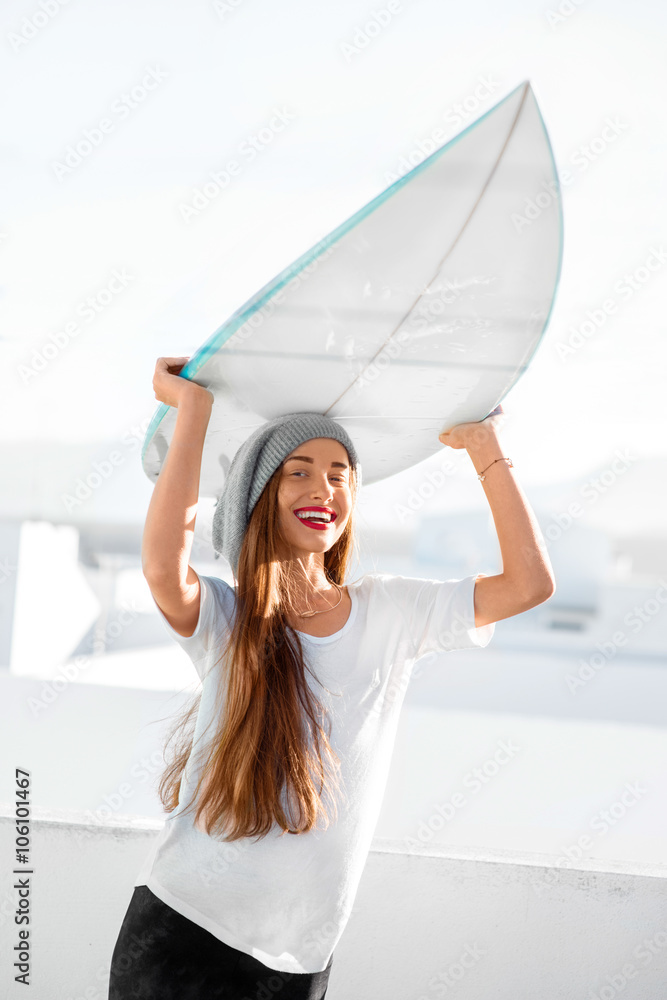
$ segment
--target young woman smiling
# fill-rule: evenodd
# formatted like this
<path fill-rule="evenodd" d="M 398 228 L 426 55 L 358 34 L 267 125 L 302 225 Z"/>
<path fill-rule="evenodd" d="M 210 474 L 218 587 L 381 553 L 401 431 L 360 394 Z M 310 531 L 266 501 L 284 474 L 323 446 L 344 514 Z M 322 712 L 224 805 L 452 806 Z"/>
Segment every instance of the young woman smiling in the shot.
<path fill-rule="evenodd" d="M 290 413 L 259 426 L 235 455 L 213 518 L 213 544 L 234 569 L 235 587 L 214 576 L 200 576 L 189 564 L 197 507 L 202 450 L 213 401 L 208 390 L 177 375 L 188 358 L 159 358 L 153 382 L 156 398 L 178 409 L 175 431 L 148 509 L 142 550 L 143 570 L 165 627 L 190 657 L 203 684 L 199 697 L 171 731 L 178 742 L 158 788 L 168 818 L 138 875 L 111 962 L 110 999 L 258 998 L 278 994 L 282 1000 L 325 997 L 335 948 L 349 918 L 381 806 L 403 696 L 414 662 L 425 653 L 487 646 L 497 622 L 548 600 L 554 590 L 553 575 L 538 524 L 499 442 L 500 407 L 483 421 L 457 425 L 439 437 L 443 444 L 468 451 L 491 507 L 502 555 L 502 573 L 444 581 L 378 574 L 347 580 L 354 543 L 354 510 L 362 476 L 353 441 L 336 421 L 316 413 Z"/>

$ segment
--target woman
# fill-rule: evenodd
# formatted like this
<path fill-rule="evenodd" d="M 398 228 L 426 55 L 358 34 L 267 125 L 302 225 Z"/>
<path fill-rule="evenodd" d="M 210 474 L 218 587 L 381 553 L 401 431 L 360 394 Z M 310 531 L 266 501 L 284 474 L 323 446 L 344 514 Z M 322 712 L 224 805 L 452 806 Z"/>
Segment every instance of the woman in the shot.
<path fill-rule="evenodd" d="M 278 997 L 317 1000 L 325 996 L 335 947 L 349 918 L 381 806 L 401 704 L 413 663 L 425 653 L 488 645 L 497 622 L 548 600 L 554 590 L 553 575 L 538 525 L 498 440 L 501 407 L 483 421 L 461 424 L 440 435 L 441 443 L 468 450 L 491 506 L 502 554 L 503 573 L 441 582 L 375 573 L 345 582 L 353 541 L 353 512 L 362 474 L 352 440 L 338 423 L 317 413 L 291 413 L 260 426 L 236 453 L 213 518 L 213 543 L 235 570 L 236 588 L 216 577 L 200 577 L 189 565 L 197 507 L 202 448 L 212 406 L 211 392 L 177 375 L 188 358 L 159 358 L 153 382 L 156 398 L 178 409 L 175 430 L 148 509 L 142 547 L 143 570 L 165 627 L 191 658 L 203 683 L 200 697 L 174 729 L 182 739 L 158 789 L 169 817 L 141 870 L 112 956 L 109 1000 Z"/>

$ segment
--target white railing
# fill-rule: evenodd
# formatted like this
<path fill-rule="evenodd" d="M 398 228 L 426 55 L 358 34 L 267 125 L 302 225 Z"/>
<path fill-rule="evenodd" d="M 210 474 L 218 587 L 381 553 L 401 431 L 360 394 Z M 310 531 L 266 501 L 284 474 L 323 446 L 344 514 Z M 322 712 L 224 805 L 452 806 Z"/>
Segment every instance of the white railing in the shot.
<path fill-rule="evenodd" d="M 349 923 L 335 953 L 327 1000 L 433 1000 L 442 996 L 468 1000 L 658 1000 L 663 997 L 667 978 L 667 867 L 586 861 L 570 868 L 550 866 L 548 856 L 443 850 L 433 845 L 407 853 L 403 844 L 375 839 L 369 855 Z M 120 817 L 112 824 L 88 823 L 79 815 L 33 817 L 30 910 L 30 989 L 13 981 L 19 927 L 13 922 L 19 895 L 14 885 L 15 824 L 7 809 L 0 816 L 0 846 L 4 875 L 0 904 L 2 950 L 0 996 L 44 1000 L 106 1000 L 110 958 L 136 875 L 163 821 Z"/>

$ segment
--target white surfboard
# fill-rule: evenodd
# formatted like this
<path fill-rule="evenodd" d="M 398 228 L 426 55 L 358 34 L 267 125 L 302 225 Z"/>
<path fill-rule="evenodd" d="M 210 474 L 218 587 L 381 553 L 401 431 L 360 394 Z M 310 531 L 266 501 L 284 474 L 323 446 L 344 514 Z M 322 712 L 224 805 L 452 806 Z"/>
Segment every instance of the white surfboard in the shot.
<path fill-rule="evenodd" d="M 259 424 L 289 411 L 316 411 L 338 419 L 354 440 L 362 466 L 364 483 L 370 484 L 417 464 L 443 448 L 438 435 L 458 423 L 485 418 L 528 367 L 548 324 L 561 269 L 563 235 L 560 184 L 547 132 L 528 80 L 326 236 L 238 308 L 192 356 L 180 374 L 212 390 L 214 402 L 203 452 L 200 495 L 218 498 L 235 451 Z M 161 403 L 148 427 L 142 453 L 142 466 L 150 479 L 156 480 L 173 434 L 176 410 Z"/>

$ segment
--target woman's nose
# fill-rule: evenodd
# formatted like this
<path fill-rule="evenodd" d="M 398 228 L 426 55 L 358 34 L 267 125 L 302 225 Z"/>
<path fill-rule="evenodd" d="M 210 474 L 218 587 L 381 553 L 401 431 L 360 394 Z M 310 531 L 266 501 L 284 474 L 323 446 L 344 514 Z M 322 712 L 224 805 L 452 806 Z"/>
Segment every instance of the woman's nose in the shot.
<path fill-rule="evenodd" d="M 332 499 L 333 495 L 332 488 L 328 480 L 328 476 L 323 476 L 320 478 L 315 480 L 312 487 L 312 495 L 321 498 Z"/>

